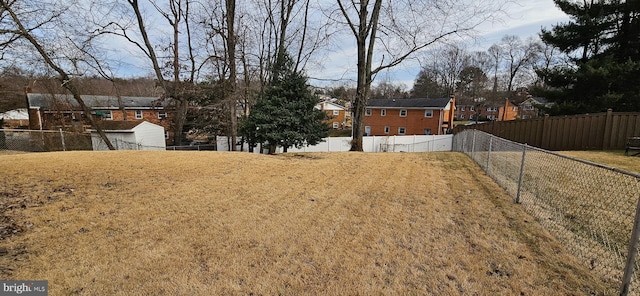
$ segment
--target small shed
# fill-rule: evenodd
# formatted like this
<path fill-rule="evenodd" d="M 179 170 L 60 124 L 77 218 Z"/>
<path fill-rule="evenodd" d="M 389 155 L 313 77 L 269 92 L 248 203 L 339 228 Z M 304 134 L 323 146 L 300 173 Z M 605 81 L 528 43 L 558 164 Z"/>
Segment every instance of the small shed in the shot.
<path fill-rule="evenodd" d="M 165 135 L 164 127 L 145 121 L 105 121 L 100 122 L 103 130 L 114 147 L 118 150 L 166 150 Z M 95 129 L 90 129 L 92 142 L 93 150 L 109 150 L 106 144 L 100 137 Z"/>

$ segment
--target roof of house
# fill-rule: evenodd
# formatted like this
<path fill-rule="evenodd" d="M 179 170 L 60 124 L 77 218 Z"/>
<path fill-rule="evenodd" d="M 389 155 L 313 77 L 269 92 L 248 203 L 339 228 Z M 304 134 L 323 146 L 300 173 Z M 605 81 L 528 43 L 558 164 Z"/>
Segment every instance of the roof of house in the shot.
<path fill-rule="evenodd" d="M 368 108 L 369 107 L 400 108 L 438 108 L 443 109 L 450 103 L 451 99 L 449 98 L 433 98 L 429 99 L 425 98 L 408 98 L 406 99 L 369 99 L 367 103 Z"/>
<path fill-rule="evenodd" d="M 327 101 L 322 101 L 317 104 L 316 104 L 315 108 L 321 110 L 347 110 L 347 108 L 339 104 L 333 102 Z"/>
<path fill-rule="evenodd" d="M 65 104 L 74 107 L 79 107 L 79 105 L 71 94 L 51 94 L 29 93 L 27 95 L 27 100 L 30 108 L 36 107 L 43 108 L 50 108 L 57 104 Z M 167 107 L 169 100 L 156 97 L 139 97 L 121 96 L 122 104 L 126 109 L 161 107 Z M 87 106 L 93 109 L 98 109 L 102 108 L 107 109 L 119 109 L 118 97 L 114 96 L 84 95 L 80 95 Z"/>
<path fill-rule="evenodd" d="M 539 104 L 545 104 L 549 103 L 546 98 L 540 97 L 531 97 L 526 100 L 522 102 L 531 102 Z"/>
<path fill-rule="evenodd" d="M 19 108 L 21 109 L 16 109 L 5 112 L 4 113 L 0 113 L 0 119 L 13 120 L 20 120 L 29 119 L 28 111 L 24 108 Z"/>
<path fill-rule="evenodd" d="M 120 121 L 106 120 L 102 120 L 100 124 L 103 130 L 129 130 L 134 128 L 143 122 L 144 121 Z"/>
<path fill-rule="evenodd" d="M 103 120 L 99 122 L 101 127 L 105 132 L 132 132 L 137 127 L 141 125 L 148 125 L 157 127 L 162 128 L 161 126 L 145 121 L 140 120 L 136 121 L 127 121 L 107 120 Z M 96 131 L 93 128 L 88 131 Z"/>

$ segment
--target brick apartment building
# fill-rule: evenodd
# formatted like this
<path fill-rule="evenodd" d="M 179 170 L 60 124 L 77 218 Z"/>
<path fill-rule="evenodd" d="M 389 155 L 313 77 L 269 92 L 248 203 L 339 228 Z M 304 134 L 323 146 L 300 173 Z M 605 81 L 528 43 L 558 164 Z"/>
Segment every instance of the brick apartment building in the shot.
<path fill-rule="evenodd" d="M 82 95 L 82 99 L 92 111 L 90 115 L 99 120 L 112 121 L 146 121 L 164 127 L 166 144 L 171 146 L 173 142 L 172 120 L 175 110 L 169 100 L 156 97 L 132 97 L 124 96 L 119 98 L 112 96 Z M 71 94 L 51 94 L 27 93 L 27 97 L 29 120 L 29 129 L 38 130 L 54 130 L 61 129 L 69 131 L 86 132 L 90 126 L 87 116 Z"/>
<path fill-rule="evenodd" d="M 455 98 L 438 98 L 434 99 L 416 98 L 409 99 L 370 99 L 367 104 L 364 121 L 365 129 L 365 135 L 374 136 L 415 135 L 427 135 L 432 134 L 437 135 L 446 134 L 448 130 L 453 128 L 453 120 L 455 105 Z"/>

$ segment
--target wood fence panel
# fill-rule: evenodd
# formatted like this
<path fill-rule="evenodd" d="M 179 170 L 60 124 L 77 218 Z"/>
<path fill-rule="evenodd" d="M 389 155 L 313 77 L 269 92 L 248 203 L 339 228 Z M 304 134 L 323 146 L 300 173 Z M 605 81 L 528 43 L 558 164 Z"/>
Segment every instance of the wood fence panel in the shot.
<path fill-rule="evenodd" d="M 546 116 L 541 118 L 509 121 L 496 121 L 468 126 L 456 127 L 454 133 L 467 129 L 478 129 L 509 140 L 551 150 L 590 150 L 613 149 L 624 149 L 627 137 L 640 136 L 640 112 L 622 112 L 614 113 L 610 110 L 605 113 L 552 117 Z"/>
<path fill-rule="evenodd" d="M 584 126 L 581 136 L 583 140 L 583 146 L 585 150 L 589 150 L 598 149 L 598 143 L 597 139 L 598 129 L 598 125 L 599 121 L 597 117 L 589 116 L 585 116 L 584 121 Z"/>
<path fill-rule="evenodd" d="M 581 117 L 572 117 L 568 118 L 568 126 L 567 124 L 568 130 L 568 135 L 567 139 L 568 143 L 568 147 L 576 147 L 580 146 L 581 142 L 581 139 L 576 138 L 576 134 L 581 130 L 579 125 L 578 124 L 579 121 L 584 123 L 584 119 Z"/>
<path fill-rule="evenodd" d="M 604 137 L 605 133 L 606 115 L 605 116 L 601 115 L 595 115 L 591 118 L 596 121 L 595 126 L 596 124 L 596 131 L 595 135 L 593 135 L 594 144 L 593 145 L 593 149 L 598 150 L 602 149 L 602 140 Z"/>

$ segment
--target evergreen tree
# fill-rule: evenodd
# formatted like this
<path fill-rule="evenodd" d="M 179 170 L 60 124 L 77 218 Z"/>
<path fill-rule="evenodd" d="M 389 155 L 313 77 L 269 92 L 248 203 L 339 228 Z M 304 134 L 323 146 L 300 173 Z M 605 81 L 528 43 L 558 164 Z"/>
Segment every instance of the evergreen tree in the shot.
<path fill-rule="evenodd" d="M 284 52 L 278 58 L 274 65 L 272 78 L 269 84 L 260 95 L 255 106 L 251 110 L 250 114 L 242 121 L 241 132 L 252 148 L 259 143 L 268 144 L 270 153 L 274 153 L 277 146 L 282 146 L 285 153 L 289 147 L 301 147 L 305 145 L 315 145 L 328 135 L 329 125 L 323 121 L 327 119 L 327 115 L 322 111 L 314 108 L 319 101 L 317 97 L 312 94 L 307 85 L 307 77 L 300 71 L 295 71 L 292 59 Z"/>
<path fill-rule="evenodd" d="M 619 111 L 640 111 L 640 84 L 637 79 L 640 75 L 640 0 L 615 1 L 601 0 L 578 2 L 567 0 L 554 0 L 557 6 L 572 17 L 569 23 L 554 26 L 551 31 L 543 30 L 540 36 L 544 42 L 560 49 L 571 58 L 572 64 L 548 69 L 538 69 L 538 75 L 544 80 L 546 88 L 534 90 L 534 94 L 544 97 L 559 104 L 554 109 L 550 110 L 550 114 L 570 114 L 605 111 L 609 108 Z"/>
<path fill-rule="evenodd" d="M 413 89 L 411 91 L 411 97 L 416 98 L 433 98 L 448 97 L 450 93 L 448 89 L 439 83 L 435 70 L 425 68 L 419 72 L 416 79 L 414 83 Z"/>

